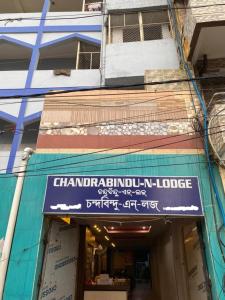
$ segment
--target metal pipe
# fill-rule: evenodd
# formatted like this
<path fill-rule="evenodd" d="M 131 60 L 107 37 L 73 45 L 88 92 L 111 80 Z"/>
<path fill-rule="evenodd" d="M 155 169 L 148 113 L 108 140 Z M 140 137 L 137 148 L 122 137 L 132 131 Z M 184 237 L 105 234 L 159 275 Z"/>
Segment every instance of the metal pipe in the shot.
<path fill-rule="evenodd" d="M 0 300 L 3 300 L 3 295 L 6 277 L 9 262 L 10 258 L 10 254 L 13 240 L 16 223 L 17 219 L 18 211 L 20 203 L 21 195 L 23 187 L 24 177 L 29 158 L 32 153 L 33 153 L 33 149 L 29 148 L 25 148 L 24 151 L 21 164 L 17 181 L 13 199 L 10 213 L 7 227 L 5 239 L 2 252 L 2 256 L 0 262 Z"/>
<path fill-rule="evenodd" d="M 79 68 L 80 53 L 80 41 L 78 41 L 77 48 L 76 63 L 76 70 L 80 69 Z"/>
<path fill-rule="evenodd" d="M 144 31 L 143 22 L 142 13 L 140 12 L 138 13 L 139 25 L 140 37 L 140 41 L 144 41 Z"/>

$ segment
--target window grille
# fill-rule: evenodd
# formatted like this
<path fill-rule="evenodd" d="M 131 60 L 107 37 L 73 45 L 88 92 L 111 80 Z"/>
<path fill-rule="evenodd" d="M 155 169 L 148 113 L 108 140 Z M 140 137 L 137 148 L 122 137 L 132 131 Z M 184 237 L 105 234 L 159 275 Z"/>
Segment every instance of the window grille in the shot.
<path fill-rule="evenodd" d="M 156 40 L 164 38 L 162 36 L 162 26 L 159 24 L 153 25 L 149 24 L 151 25 L 143 25 L 144 36 L 144 40 L 146 41 L 151 40 Z"/>
<path fill-rule="evenodd" d="M 93 45 L 88 44 L 84 43 L 80 43 L 80 46 L 78 58 L 78 69 L 99 69 L 100 67 L 100 48 Z"/>
<path fill-rule="evenodd" d="M 123 43 L 142 41 L 156 40 L 161 39 L 171 38 L 170 28 L 169 24 L 169 20 L 167 12 L 141 12 L 137 13 L 114 14 L 109 16 L 108 29 L 108 43 Z"/>
<path fill-rule="evenodd" d="M 128 27 L 123 28 L 123 41 L 124 43 L 129 42 L 130 42 L 140 41 L 140 28 L 137 26 L 126 26 Z"/>
<path fill-rule="evenodd" d="M 100 67 L 100 52 L 80 52 L 79 59 L 79 69 L 99 69 Z"/>

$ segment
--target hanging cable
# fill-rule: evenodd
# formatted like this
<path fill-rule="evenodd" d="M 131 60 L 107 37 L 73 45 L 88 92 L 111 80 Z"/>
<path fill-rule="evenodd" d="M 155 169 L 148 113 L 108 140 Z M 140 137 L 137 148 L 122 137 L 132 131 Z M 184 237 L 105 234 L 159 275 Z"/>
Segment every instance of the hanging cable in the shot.
<path fill-rule="evenodd" d="M 169 10 L 173 20 L 175 32 L 176 40 L 178 44 L 179 53 L 185 68 L 187 75 L 191 82 L 198 97 L 199 101 L 203 114 L 203 126 L 205 134 L 204 135 L 204 146 L 207 159 L 208 163 L 208 168 L 211 181 L 216 198 L 221 214 L 223 220 L 223 224 L 225 227 L 225 214 L 222 202 L 219 193 L 215 180 L 214 172 L 213 171 L 213 167 L 210 160 L 209 146 L 208 135 L 208 116 L 207 109 L 206 105 L 197 85 L 195 80 L 192 75 L 191 71 L 184 57 L 182 45 L 178 28 L 177 24 L 176 17 L 172 8 L 173 6 L 171 0 L 168 0 L 168 4 Z"/>

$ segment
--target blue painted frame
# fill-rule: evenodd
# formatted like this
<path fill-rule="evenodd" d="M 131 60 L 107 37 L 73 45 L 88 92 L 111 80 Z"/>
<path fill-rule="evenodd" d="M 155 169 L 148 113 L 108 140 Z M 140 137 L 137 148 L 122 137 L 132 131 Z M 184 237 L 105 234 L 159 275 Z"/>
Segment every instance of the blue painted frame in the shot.
<path fill-rule="evenodd" d="M 33 122 L 38 121 L 41 117 L 42 111 L 40 111 L 38 112 L 25 117 L 24 120 L 24 124 L 26 125 Z"/>
<path fill-rule="evenodd" d="M 0 35 L 0 40 L 3 40 L 14 44 L 19 45 L 24 47 L 33 49 L 33 45 L 19 40 L 8 36 L 2 35 Z"/>
<path fill-rule="evenodd" d="M 88 36 L 86 36 L 82 34 L 76 33 L 74 33 L 69 35 L 53 40 L 54 41 L 47 42 L 41 45 L 40 48 L 42 48 L 50 46 L 55 44 L 58 43 L 68 40 L 72 39 L 76 39 L 80 41 L 84 41 L 87 42 L 100 46 L 101 44 L 101 40 L 96 39 Z"/>
<path fill-rule="evenodd" d="M 44 33 L 53 32 L 101 32 L 102 30 L 102 26 L 100 25 L 63 25 L 59 26 L 50 25 L 43 27 L 43 31 Z M 30 26 L 24 27 L 26 26 L 22 27 L 0 27 L 0 32 L 3 33 L 37 33 L 39 28 L 38 26 Z"/>
<path fill-rule="evenodd" d="M 11 90 L 5 89 L 0 89 L 0 99 L 2 99 L 5 97 L 15 96 L 15 97 L 19 98 L 19 95 L 23 94 L 25 96 L 30 96 L 34 94 L 39 94 L 41 98 L 41 95 L 51 91 L 55 91 L 59 90 L 62 91 L 66 91 L 75 90 L 73 91 L 80 90 L 86 90 L 93 89 L 93 86 L 88 86 L 70 87 L 66 87 L 60 86 L 58 87 L 39 88 L 15 89 L 9 89 Z M 100 87 L 95 87 L 97 88 L 101 87 L 99 86 Z"/>
<path fill-rule="evenodd" d="M 50 6 L 50 0 L 45 0 L 44 3 L 41 16 L 40 23 L 38 30 L 37 36 L 36 43 L 33 48 L 33 50 L 26 81 L 25 88 L 26 89 L 31 87 L 33 76 L 35 71 L 37 67 L 39 56 L 39 49 L 40 47 L 43 34 L 43 29 L 45 24 L 45 20 Z M 11 173 L 13 170 L 16 155 L 17 151 L 18 150 L 21 143 L 23 133 L 24 125 L 24 121 L 28 99 L 26 98 L 22 98 L 20 109 L 16 126 L 16 130 L 17 134 L 14 134 L 14 136 L 12 144 L 7 167 L 7 172 L 5 173 Z"/>
<path fill-rule="evenodd" d="M 0 119 L 2 119 L 2 120 L 10 122 L 16 124 L 17 120 L 18 119 L 14 116 L 5 112 L 1 111 L 0 112 Z"/>
<path fill-rule="evenodd" d="M 14 136 L 9 157 L 6 173 L 11 173 L 13 170 L 16 154 L 16 153 L 20 146 L 24 127 L 28 123 L 36 121 L 41 117 L 42 112 L 38 112 L 25 117 L 28 100 L 28 96 L 35 93 L 39 93 L 40 94 L 48 92 L 52 90 L 66 90 L 87 89 L 94 88 L 89 86 L 79 87 L 63 87 L 35 88 L 31 88 L 33 78 L 38 62 L 41 48 L 47 47 L 71 39 L 75 39 L 101 46 L 101 40 L 82 34 L 80 32 L 84 33 L 93 32 L 101 32 L 103 25 L 60 25 L 62 26 L 54 25 L 45 25 L 48 11 L 49 13 L 50 0 L 44 0 L 39 26 L 29 26 L 9 27 L 5 26 L 0 28 L 0 41 L 3 40 L 28 48 L 32 50 L 32 54 L 29 67 L 26 81 L 24 89 L 0 89 L 0 96 L 1 98 L 5 96 L 26 95 L 22 99 L 18 116 L 17 118 L 9 114 L 0 111 L 0 118 L 16 124 L 16 130 L 17 134 L 14 134 Z M 34 45 L 19 40 L 5 34 L 11 34 L 14 33 L 37 33 L 36 41 Z M 43 33 L 61 33 L 59 32 L 72 33 L 63 37 L 42 44 Z"/>

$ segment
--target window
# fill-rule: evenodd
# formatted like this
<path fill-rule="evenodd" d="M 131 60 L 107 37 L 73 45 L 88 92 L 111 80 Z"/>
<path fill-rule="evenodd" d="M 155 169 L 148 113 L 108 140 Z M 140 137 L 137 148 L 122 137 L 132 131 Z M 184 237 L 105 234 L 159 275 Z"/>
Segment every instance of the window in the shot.
<path fill-rule="evenodd" d="M 124 43 L 142 41 L 154 40 L 170 38 L 170 29 L 168 16 L 167 12 L 143 12 L 135 13 L 137 12 L 130 13 L 114 14 L 109 16 L 108 27 L 108 43 Z"/>
<path fill-rule="evenodd" d="M 96 46 L 92 45 L 84 44 L 86 43 L 81 43 L 80 47 L 79 58 L 79 69 L 99 69 L 100 67 L 100 48 Z"/>
<path fill-rule="evenodd" d="M 70 73 L 69 70 L 82 69 L 99 69 L 100 65 L 100 47 L 90 44 L 72 39 L 71 40 L 67 40 L 53 45 L 48 47 L 45 47 L 40 50 L 40 56 L 38 65 L 37 70 L 56 70 L 55 75 L 64 75 L 69 76 Z"/>

